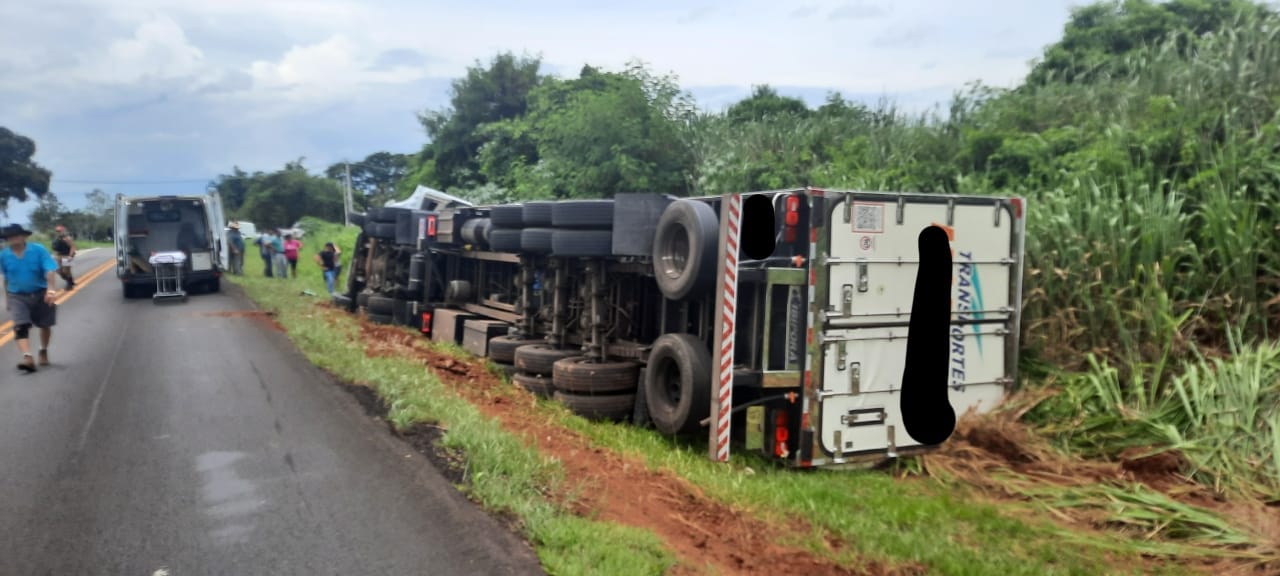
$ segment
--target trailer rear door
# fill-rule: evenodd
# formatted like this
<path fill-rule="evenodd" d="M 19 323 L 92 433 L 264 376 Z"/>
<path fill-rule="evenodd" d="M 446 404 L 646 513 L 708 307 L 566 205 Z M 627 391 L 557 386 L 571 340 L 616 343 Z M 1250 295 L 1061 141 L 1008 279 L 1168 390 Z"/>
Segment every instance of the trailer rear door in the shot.
<path fill-rule="evenodd" d="M 903 430 L 899 406 L 918 260 L 918 236 L 925 228 L 936 225 L 947 231 L 953 254 L 950 357 L 947 386 L 951 403 L 958 416 L 970 409 L 983 413 L 998 404 L 1016 375 L 1017 323 L 1020 295 L 1022 221 L 1018 204 L 1002 198 L 828 192 L 832 203 L 820 278 L 825 277 L 826 298 L 821 330 L 821 379 L 817 395 L 820 403 L 820 444 L 825 456 L 840 460 L 852 456 L 876 453 L 895 454 L 897 450 L 920 445 Z"/>

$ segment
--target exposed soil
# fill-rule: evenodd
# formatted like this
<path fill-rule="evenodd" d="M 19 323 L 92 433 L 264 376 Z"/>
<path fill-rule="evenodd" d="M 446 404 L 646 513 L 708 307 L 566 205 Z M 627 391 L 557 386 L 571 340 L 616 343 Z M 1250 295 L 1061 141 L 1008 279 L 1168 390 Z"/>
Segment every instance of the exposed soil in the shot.
<path fill-rule="evenodd" d="M 235 311 L 224 311 L 199 313 L 200 316 L 207 317 L 234 318 L 245 318 L 254 320 L 275 331 L 284 332 L 284 328 L 276 321 L 274 312 L 257 310 L 239 310 Z"/>
<path fill-rule="evenodd" d="M 849 574 L 924 574 L 924 568 L 918 565 L 890 567 L 869 562 L 853 570 L 798 547 L 781 544 L 780 540 L 796 539 L 810 532 L 804 522 L 796 519 L 793 526 L 766 523 L 749 514 L 706 497 L 698 488 L 671 474 L 650 469 L 642 462 L 593 445 L 585 438 L 534 410 L 535 397 L 513 386 L 506 386 L 477 360 L 463 360 L 432 350 L 422 339 L 400 329 L 360 321 L 370 356 L 417 357 L 449 387 L 546 455 L 560 462 L 569 481 L 554 495 L 576 514 L 652 530 L 682 561 L 675 573 L 698 573 L 706 565 L 721 574 L 800 575 Z M 833 540 L 828 544 L 836 550 L 844 544 Z"/>

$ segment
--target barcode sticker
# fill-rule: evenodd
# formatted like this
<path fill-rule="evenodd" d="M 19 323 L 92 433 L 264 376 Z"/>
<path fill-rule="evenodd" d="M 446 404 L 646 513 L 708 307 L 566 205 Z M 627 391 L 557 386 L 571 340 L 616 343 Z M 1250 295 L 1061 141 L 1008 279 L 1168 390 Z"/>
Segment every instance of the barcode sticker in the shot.
<path fill-rule="evenodd" d="M 853 206 L 853 231 L 857 233 L 883 233 L 884 219 L 884 204 L 859 203 L 855 202 Z"/>

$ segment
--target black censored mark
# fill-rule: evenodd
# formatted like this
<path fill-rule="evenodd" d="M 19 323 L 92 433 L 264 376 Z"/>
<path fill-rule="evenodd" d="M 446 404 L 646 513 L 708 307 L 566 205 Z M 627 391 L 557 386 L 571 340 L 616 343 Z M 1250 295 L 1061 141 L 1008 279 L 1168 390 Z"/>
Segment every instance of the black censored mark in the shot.
<path fill-rule="evenodd" d="M 765 194 L 757 194 L 745 197 L 740 223 L 740 243 L 743 256 L 749 260 L 758 260 L 769 258 L 775 250 L 775 216 L 773 204 Z"/>
<path fill-rule="evenodd" d="M 900 404 L 904 427 L 911 438 L 926 446 L 938 445 L 945 441 L 955 429 L 956 414 L 948 399 L 948 387 L 950 352 L 950 325 L 952 257 L 947 233 L 939 226 L 931 226 L 921 231 L 918 238 L 919 264 L 910 319 Z"/>

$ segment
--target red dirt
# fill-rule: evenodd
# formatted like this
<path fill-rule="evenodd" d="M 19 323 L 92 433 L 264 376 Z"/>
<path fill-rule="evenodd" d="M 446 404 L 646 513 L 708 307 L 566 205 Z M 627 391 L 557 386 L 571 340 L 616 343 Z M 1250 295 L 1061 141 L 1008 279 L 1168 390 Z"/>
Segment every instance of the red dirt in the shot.
<path fill-rule="evenodd" d="M 745 512 L 708 498 L 694 486 L 670 473 L 652 470 L 641 461 L 592 445 L 590 441 L 535 410 L 535 397 L 500 381 L 477 361 L 466 361 L 433 351 L 421 339 L 398 328 L 361 322 L 370 356 L 418 357 L 447 385 L 507 429 L 519 435 L 545 455 L 560 461 L 570 482 L 563 493 L 551 495 L 566 504 L 575 514 L 652 530 L 682 561 L 673 573 L 700 573 L 700 565 L 709 564 L 719 573 L 755 575 L 890 574 L 923 574 L 923 566 L 890 567 L 868 562 L 855 571 L 799 548 L 778 543 L 788 537 L 799 537 L 808 533 L 808 526 L 796 519 L 796 527 L 766 523 Z M 844 544 L 828 541 L 835 549 Z"/>
<path fill-rule="evenodd" d="M 275 319 L 275 313 L 266 311 L 244 310 L 242 311 L 230 311 L 210 312 L 200 313 L 200 316 L 209 317 L 232 318 L 247 318 L 255 320 L 261 323 L 265 326 L 276 331 L 284 332 L 286 330 Z"/>

